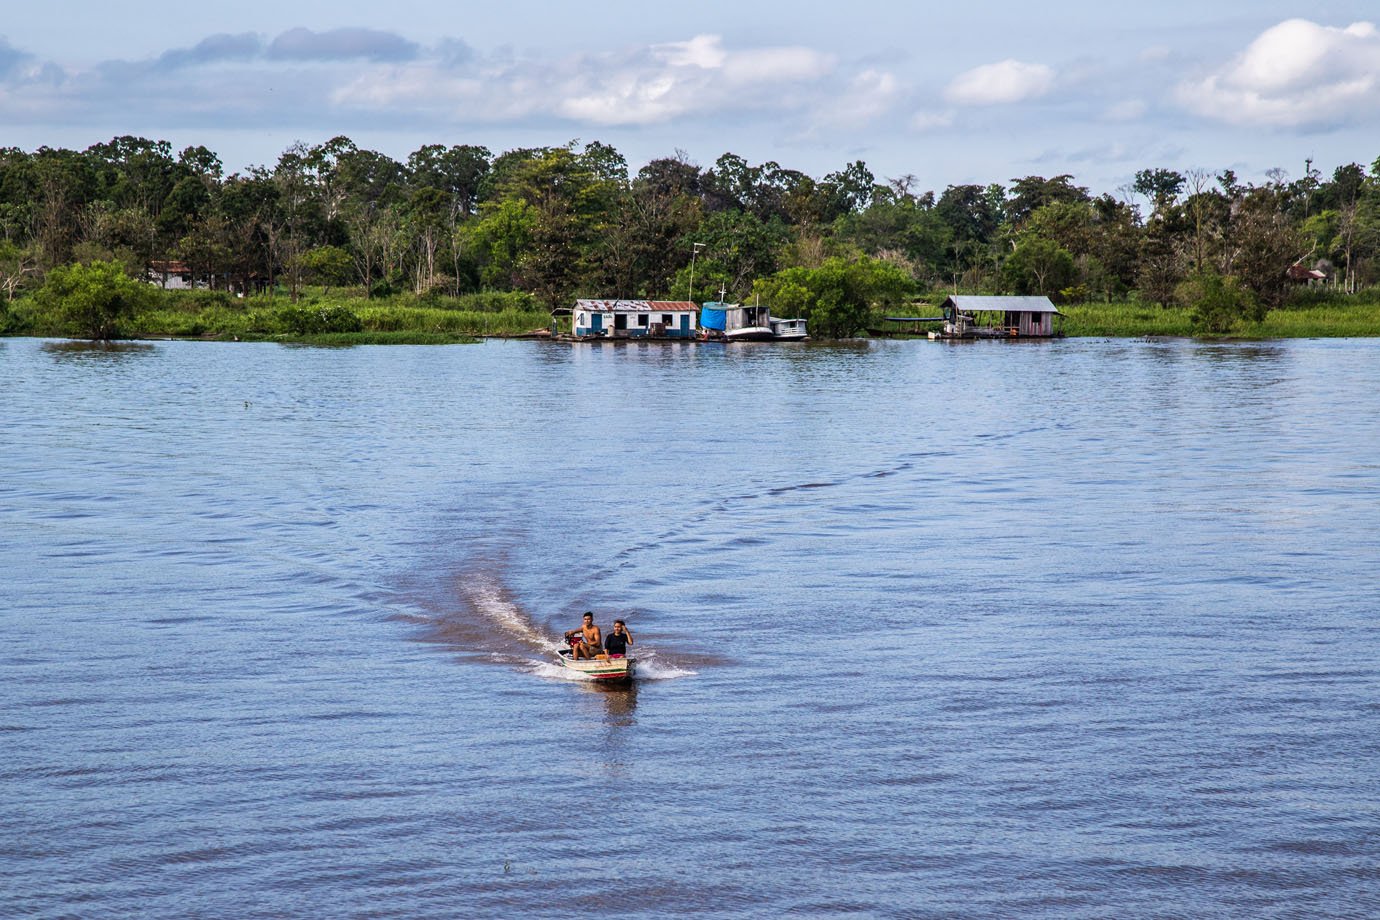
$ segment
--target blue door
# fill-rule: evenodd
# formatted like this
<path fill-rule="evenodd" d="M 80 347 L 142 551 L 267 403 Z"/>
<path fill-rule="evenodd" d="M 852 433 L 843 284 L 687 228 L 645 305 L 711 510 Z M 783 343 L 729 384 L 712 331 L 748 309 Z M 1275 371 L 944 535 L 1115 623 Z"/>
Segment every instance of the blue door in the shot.
<path fill-rule="evenodd" d="M 593 313 L 591 316 L 591 324 L 590 329 L 593 334 L 599 334 L 602 330 L 602 314 L 598 313 Z"/>

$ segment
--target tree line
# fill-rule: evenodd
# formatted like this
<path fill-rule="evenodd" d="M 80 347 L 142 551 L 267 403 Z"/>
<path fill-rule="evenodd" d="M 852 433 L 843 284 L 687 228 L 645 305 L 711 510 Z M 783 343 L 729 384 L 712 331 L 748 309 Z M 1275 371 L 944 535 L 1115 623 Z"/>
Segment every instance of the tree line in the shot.
<path fill-rule="evenodd" d="M 809 316 L 820 334 L 848 334 L 860 327 L 868 308 L 900 303 L 931 290 L 1049 295 L 1058 302 L 1134 298 L 1159 305 L 1217 303 L 1228 313 L 1279 307 L 1304 271 L 1317 268 L 1346 293 L 1377 282 L 1380 244 L 1380 163 L 1341 165 L 1326 177 L 1309 162 L 1298 180 L 1277 169 L 1261 184 L 1241 183 L 1231 171 L 1144 169 L 1119 193 L 1094 195 L 1067 174 L 921 192 L 913 175 L 880 180 L 859 160 L 818 179 L 770 161 L 756 166 L 729 152 L 704 169 L 680 154 L 651 161 L 634 173 L 618 150 L 600 142 L 493 152 L 478 145 L 425 145 L 401 162 L 342 137 L 287 149 L 274 164 L 227 175 L 217 154 L 200 145 L 175 153 L 167 142 L 127 136 L 81 150 L 0 148 L 0 284 L 9 300 L 43 284 L 52 271 L 73 263 L 118 262 L 134 277 L 176 261 L 206 286 L 242 292 L 280 287 L 295 301 L 305 285 L 350 286 L 367 296 L 455 297 L 479 291 L 525 292 L 550 307 L 568 305 L 576 296 L 690 299 L 694 299 L 764 297 L 778 312 Z"/>

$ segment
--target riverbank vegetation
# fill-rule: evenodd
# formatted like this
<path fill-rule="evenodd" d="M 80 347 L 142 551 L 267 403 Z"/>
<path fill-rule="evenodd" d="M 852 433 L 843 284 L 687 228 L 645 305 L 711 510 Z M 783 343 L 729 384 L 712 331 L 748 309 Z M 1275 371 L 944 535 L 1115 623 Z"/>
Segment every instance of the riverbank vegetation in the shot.
<path fill-rule="evenodd" d="M 879 179 L 859 160 L 818 179 L 773 162 L 754 165 L 729 152 L 705 169 L 677 153 L 634 170 L 614 148 L 597 142 L 493 152 L 474 145 L 424 145 L 401 162 L 338 137 L 315 146 L 293 145 L 274 164 L 227 175 L 216 154 L 198 145 L 175 154 L 166 142 L 122 137 L 82 150 L 0 148 L 0 334 L 205 337 L 385 341 L 456 341 L 481 335 L 530 333 L 577 297 L 760 300 L 778 315 L 806 317 L 815 336 L 844 337 L 879 327 L 885 315 L 914 314 L 951 293 L 1048 295 L 1068 314 L 1065 330 L 1072 335 L 1377 335 L 1380 327 L 1380 165 L 1341 164 L 1326 176 L 1309 162 L 1297 180 L 1275 169 L 1264 184 L 1241 183 L 1233 173 L 1144 168 L 1118 193 L 1093 194 L 1068 174 L 923 190 L 914 175 Z"/>

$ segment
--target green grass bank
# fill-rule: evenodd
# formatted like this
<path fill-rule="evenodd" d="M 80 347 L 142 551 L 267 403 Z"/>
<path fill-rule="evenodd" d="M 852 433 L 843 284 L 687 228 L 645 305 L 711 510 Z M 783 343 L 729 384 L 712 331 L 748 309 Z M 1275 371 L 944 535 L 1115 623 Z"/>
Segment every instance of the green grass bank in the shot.
<path fill-rule="evenodd" d="M 485 336 L 524 336 L 551 326 L 548 310 L 523 293 L 483 293 L 456 297 L 415 298 L 405 295 L 368 299 L 348 291 L 309 289 L 295 304 L 284 294 L 239 298 L 220 291 L 159 291 L 149 302 L 118 320 L 119 337 L 298 342 L 319 345 L 389 344 L 445 344 L 473 342 Z M 1062 305 L 1064 331 L 1069 337 L 1187 337 L 1259 339 L 1380 336 L 1380 288 L 1351 295 L 1301 289 L 1284 307 L 1269 311 L 1261 322 L 1240 322 L 1227 333 L 1206 335 L 1196 323 L 1191 308 L 1130 301 Z M 0 304 L 0 335 L 83 336 L 61 312 L 28 296 Z M 927 328 L 885 323 L 879 317 L 872 328 L 889 335 L 924 334 Z M 938 315 L 938 306 L 918 304 L 913 308 L 923 315 Z"/>

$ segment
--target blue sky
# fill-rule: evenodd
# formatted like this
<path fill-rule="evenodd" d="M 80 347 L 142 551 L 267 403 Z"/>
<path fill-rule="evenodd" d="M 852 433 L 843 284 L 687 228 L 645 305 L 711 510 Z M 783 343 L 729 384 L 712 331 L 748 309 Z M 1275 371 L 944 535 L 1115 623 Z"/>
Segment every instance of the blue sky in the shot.
<path fill-rule="evenodd" d="M 529 0 L 477 3 L 242 0 L 209 8 L 144 0 L 77 2 L 21 5 L 0 20 L 0 146 L 86 146 L 123 133 L 166 139 L 177 148 L 202 142 L 220 154 L 228 171 L 272 162 L 292 142 L 318 143 L 338 134 L 399 159 L 423 143 L 479 143 L 497 152 L 515 147 L 601 139 L 622 151 L 633 167 L 680 150 L 706 168 L 724 151 L 821 175 L 862 158 L 880 179 L 914 175 L 917 190 L 1067 172 L 1096 192 L 1117 190 L 1141 168 L 1234 170 L 1257 182 L 1274 166 L 1298 177 L 1308 156 L 1322 169 L 1380 158 L 1380 4 L 1372 0 L 1126 4 L 1081 1 L 1050 4 L 989 0 L 936 4 L 849 0 L 809 14 L 801 3 L 706 0 L 678 6 L 637 2 L 536 3 Z"/>

